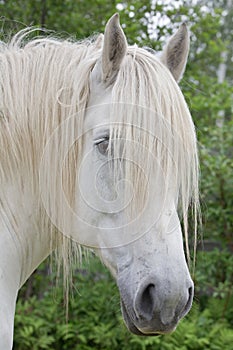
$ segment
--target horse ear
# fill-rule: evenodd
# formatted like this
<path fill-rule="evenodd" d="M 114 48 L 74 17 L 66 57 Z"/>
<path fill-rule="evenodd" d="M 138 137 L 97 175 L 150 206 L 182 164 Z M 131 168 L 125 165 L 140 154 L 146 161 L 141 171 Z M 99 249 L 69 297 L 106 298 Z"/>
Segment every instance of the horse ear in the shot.
<path fill-rule="evenodd" d="M 102 77 L 103 81 L 108 83 L 108 85 L 112 83 L 119 69 L 121 63 L 126 53 L 127 45 L 127 41 L 119 22 L 119 13 L 115 13 L 109 20 L 106 25 L 105 29 L 104 38 L 104 42 L 102 56 L 102 73 L 103 73 Z"/>
<path fill-rule="evenodd" d="M 171 72 L 176 81 L 178 82 L 180 81 L 185 70 L 188 55 L 189 51 L 189 34 L 185 23 L 183 23 L 178 30 L 170 39 L 168 43 L 165 47 L 161 55 L 160 59 L 168 68 Z"/>

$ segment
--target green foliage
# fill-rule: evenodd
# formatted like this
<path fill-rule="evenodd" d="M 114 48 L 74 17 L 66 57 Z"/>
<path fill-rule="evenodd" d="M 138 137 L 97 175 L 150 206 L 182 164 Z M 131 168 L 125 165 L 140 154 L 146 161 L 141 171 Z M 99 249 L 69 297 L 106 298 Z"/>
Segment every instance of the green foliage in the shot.
<path fill-rule="evenodd" d="M 208 302 L 210 306 L 209 310 L 211 317 L 221 320 L 226 319 L 233 328 L 233 292 L 232 288 L 233 274 L 233 254 L 229 251 L 221 251 L 217 248 L 209 252 L 199 252 L 197 259 L 198 260 L 195 277 L 195 283 L 196 295 L 199 300 L 200 306 L 203 310 Z M 207 300 L 211 297 L 211 300 Z"/>
<path fill-rule="evenodd" d="M 224 124 L 219 128 L 217 117 L 215 120 L 217 125 L 213 125 L 213 121 L 209 123 L 209 125 L 204 126 L 200 132 L 202 135 L 200 139 L 201 185 L 200 192 L 201 192 L 203 208 L 205 230 L 210 238 L 216 238 L 226 243 L 230 243 L 232 239 L 233 215 L 232 217 L 233 199 L 233 183 L 232 179 L 233 161 L 231 156 L 232 150 L 233 120 L 226 116 L 222 123 Z M 230 104 L 230 93 L 233 94 L 233 89 L 231 88 L 222 92 L 222 99 L 217 100 L 219 113 L 221 106 L 224 108 L 224 100 L 228 98 Z M 209 106 L 209 112 L 212 117 L 215 114 L 210 111 L 215 106 Z M 221 89 L 217 90 L 221 93 Z M 221 122 L 220 117 L 219 122 Z"/>
<path fill-rule="evenodd" d="M 232 117 L 233 111 L 232 97 L 233 95 L 233 87 L 232 83 L 233 75 L 230 69 L 230 65 L 225 62 L 226 73 L 222 83 L 219 79 L 217 73 L 220 68 L 220 64 L 222 61 L 222 52 L 229 52 L 228 41 L 224 40 L 222 32 L 222 10 L 216 8 L 209 12 L 204 12 L 201 16 L 200 9 L 196 8 L 191 28 L 192 32 L 191 52 L 185 77 L 182 83 L 182 89 L 188 103 L 196 126 L 199 145 L 200 163 L 200 189 L 203 220 L 204 238 L 208 238 L 220 240 L 224 243 L 230 243 L 232 239 L 233 216 L 231 215 L 233 204 L 233 189 L 232 174 L 233 170 L 232 147 L 233 121 Z"/>

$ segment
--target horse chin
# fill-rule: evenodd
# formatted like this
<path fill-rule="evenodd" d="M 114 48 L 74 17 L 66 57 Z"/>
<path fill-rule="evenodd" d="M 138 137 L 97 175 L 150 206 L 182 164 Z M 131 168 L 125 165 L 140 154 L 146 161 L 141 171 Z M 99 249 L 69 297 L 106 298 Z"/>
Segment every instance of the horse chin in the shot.
<path fill-rule="evenodd" d="M 169 330 L 163 331 L 148 331 L 143 329 L 143 330 L 137 327 L 130 317 L 125 306 L 124 302 L 121 299 L 121 308 L 124 321 L 127 327 L 130 332 L 136 335 L 143 336 L 156 336 L 168 334 L 172 333 L 176 328 L 176 327 L 173 328 Z"/>

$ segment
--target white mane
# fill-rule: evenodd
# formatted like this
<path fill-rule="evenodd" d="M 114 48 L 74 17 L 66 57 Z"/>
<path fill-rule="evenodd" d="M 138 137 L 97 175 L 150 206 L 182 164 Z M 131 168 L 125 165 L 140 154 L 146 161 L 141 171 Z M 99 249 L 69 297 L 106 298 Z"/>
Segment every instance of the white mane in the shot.
<path fill-rule="evenodd" d="M 22 177 L 26 174 L 34 193 L 39 197 L 39 186 L 38 171 L 44 148 L 48 140 L 57 126 L 72 115 L 78 114 L 71 128 L 65 133 L 61 134 L 51 161 L 54 166 L 54 171 L 56 175 L 56 163 L 60 150 L 73 135 L 74 129 L 82 130 L 85 111 L 88 102 L 90 73 L 102 53 L 98 42 L 88 41 L 74 43 L 52 39 L 36 39 L 24 44 L 26 32 L 22 31 L 7 45 L 2 45 L 0 53 L 0 89 L 1 93 L 0 106 L 0 175 L 1 183 L 10 182 L 23 186 Z M 187 242 L 187 213 L 189 204 L 193 201 L 195 214 L 198 206 L 198 164 L 195 133 L 190 114 L 180 89 L 168 70 L 151 53 L 139 48 L 129 47 L 114 84 L 112 97 L 113 99 L 111 121 L 120 123 L 111 128 L 111 138 L 115 140 L 120 137 L 137 142 L 161 161 L 168 186 L 171 176 L 184 218 L 185 236 Z M 68 199 L 72 204 L 76 185 L 75 180 L 77 161 L 81 154 L 81 139 L 68 156 L 64 169 L 64 187 Z M 37 209 L 44 227 L 56 236 L 66 272 L 69 265 L 71 250 L 71 241 L 58 233 L 49 221 L 39 201 Z M 147 190 L 139 172 L 129 164 L 125 170 L 136 189 L 136 203 L 141 202 Z M 154 172 L 148 159 L 143 160 L 143 166 L 146 173 Z M 125 148 L 124 157 L 132 157 L 132 148 Z M 59 214 L 59 198 L 53 198 L 53 202 Z M 1 199 L 2 210 L 6 211 L 6 199 Z M 115 156 L 120 154 L 116 143 Z M 54 188 L 58 186 L 54 176 Z M 79 251 L 78 245 L 74 244 L 75 250 Z M 133 124 L 136 128 L 124 126 Z M 125 109 L 125 105 L 133 107 Z M 136 156 L 140 158 L 140 151 Z"/>
<path fill-rule="evenodd" d="M 76 127 L 81 129 L 89 94 L 89 75 L 101 52 L 91 40 L 75 43 L 51 39 L 35 39 L 25 44 L 25 36 L 29 35 L 31 31 L 24 31 L 17 34 L 9 44 L 2 44 L 0 52 L 0 89 L 1 93 L 0 106 L 0 175 L 1 183 L 7 182 L 17 184 L 24 191 L 23 179 L 26 175 L 27 184 L 38 199 L 36 210 L 41 221 L 40 229 L 48 230 L 51 235 L 51 243 L 56 238 L 60 251 L 57 257 L 64 259 L 64 270 L 68 268 L 71 250 L 71 241 L 58 233 L 56 229 L 52 226 L 39 200 L 39 168 L 45 145 L 56 128 L 68 118 L 78 112 L 80 116 L 71 129 L 67 130 L 69 134 L 62 134 L 52 157 L 53 164 L 56 164 L 59 157 L 59 149 L 71 136 Z M 75 184 L 75 163 L 76 155 L 71 155 L 64 173 L 64 186 L 68 196 L 72 194 Z M 13 221 L 13 214 L 9 212 L 7 198 L 1 198 L 1 210 Z M 54 202 L 59 212 L 58 199 L 54 197 Z M 56 166 L 54 170 L 54 186 L 56 186 Z M 74 247 L 79 254 L 80 248 L 76 243 Z M 49 163 L 47 169 L 51 169 Z"/>

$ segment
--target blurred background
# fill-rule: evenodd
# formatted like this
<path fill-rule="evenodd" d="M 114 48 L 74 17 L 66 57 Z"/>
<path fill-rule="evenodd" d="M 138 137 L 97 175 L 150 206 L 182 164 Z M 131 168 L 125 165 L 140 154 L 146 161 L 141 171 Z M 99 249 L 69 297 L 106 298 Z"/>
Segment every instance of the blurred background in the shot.
<path fill-rule="evenodd" d="M 68 322 L 66 318 L 66 314 L 61 283 L 56 285 L 55 272 L 51 271 L 49 260 L 44 262 L 28 281 L 20 292 L 16 310 L 14 350 L 65 349 L 142 350 L 146 349 L 171 350 L 201 349 L 226 350 L 233 350 L 233 160 L 233 5 L 232 0 L 179 0 L 175 1 L 159 0 L 110 1 L 106 0 L 27 0 L 14 1 L 0 0 L 0 39 L 5 41 L 18 31 L 28 26 L 36 26 L 55 31 L 62 38 L 70 37 L 79 40 L 104 30 L 105 23 L 113 13 L 119 12 L 122 26 L 130 44 L 136 43 L 140 46 L 147 46 L 159 51 L 167 39 L 177 28 L 181 22 L 186 21 L 190 30 L 191 48 L 186 72 L 181 83 L 181 87 L 192 114 L 198 135 L 200 162 L 201 167 L 200 190 L 203 225 L 199 228 L 197 261 L 193 277 L 195 281 L 195 301 L 191 312 L 180 324 L 173 335 L 148 338 L 143 338 L 131 335 L 126 329 L 122 320 L 118 292 L 115 283 L 107 271 L 95 257 L 90 255 L 81 267 L 74 266 L 73 290 L 70 299 Z M 190 240 L 192 246 L 192 234 Z"/>

